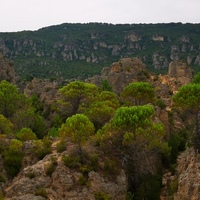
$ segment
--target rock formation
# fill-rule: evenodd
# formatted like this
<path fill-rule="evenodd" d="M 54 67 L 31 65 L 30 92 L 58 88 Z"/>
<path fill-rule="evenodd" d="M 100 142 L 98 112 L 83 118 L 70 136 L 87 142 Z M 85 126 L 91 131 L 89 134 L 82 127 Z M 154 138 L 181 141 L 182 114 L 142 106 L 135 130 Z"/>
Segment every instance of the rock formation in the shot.
<path fill-rule="evenodd" d="M 186 62 L 180 61 L 173 61 L 175 62 L 171 62 L 169 66 L 168 76 L 172 78 L 174 78 L 181 83 L 181 85 L 189 84 L 191 82 L 192 78 L 192 72 L 191 68 Z"/>
<path fill-rule="evenodd" d="M 197 153 L 192 147 L 185 152 L 180 155 L 178 159 L 178 165 L 177 169 L 178 177 L 178 189 L 175 195 L 174 196 L 174 200 L 189 200 L 187 199 L 197 200 L 199 199 L 200 189 L 200 161 Z"/>
<path fill-rule="evenodd" d="M 122 92 L 123 87 L 128 85 L 129 83 L 139 81 L 143 81 L 147 79 L 148 75 L 145 64 L 139 59 L 137 58 L 124 58 L 116 62 L 115 62 L 109 67 L 104 68 L 101 73 L 101 76 L 94 76 L 94 77 L 87 80 L 87 81 L 95 84 L 99 86 L 101 86 L 101 84 L 103 80 L 107 80 L 113 87 L 114 91 L 118 93 Z"/>
<path fill-rule="evenodd" d="M 92 171 L 88 173 L 87 184 L 82 184 L 80 180 L 83 174 L 75 169 L 70 169 L 64 165 L 62 159 L 62 155 L 67 155 L 69 151 L 64 151 L 63 153 L 59 153 L 55 152 L 46 156 L 46 157 L 32 165 L 25 166 L 19 174 L 13 180 L 5 190 L 5 199 L 10 200 L 24 200 L 31 199 L 37 200 L 50 199 L 63 200 L 67 199 L 74 200 L 95 200 L 95 193 L 101 192 L 108 195 L 111 200 L 125 200 L 126 193 L 127 189 L 127 178 L 125 174 L 124 170 L 121 170 L 117 176 L 116 174 L 115 180 L 112 180 L 98 172 Z M 52 163 L 52 158 L 56 163 L 54 171 L 50 174 L 47 173 L 48 168 Z"/>
<path fill-rule="evenodd" d="M 199 200 L 200 188 L 200 162 L 198 154 L 194 149 L 195 148 L 188 148 L 185 152 L 181 153 L 177 161 L 177 169 L 176 167 L 177 172 L 173 175 L 169 172 L 165 173 L 163 177 L 163 190 L 161 198 L 163 200 L 167 200 L 171 199 L 178 200 Z"/>
<path fill-rule="evenodd" d="M 7 59 L 1 54 L 0 55 L 0 81 L 3 80 L 5 80 L 9 82 L 14 83 L 16 82 L 16 76 L 14 70 L 13 63 Z"/>

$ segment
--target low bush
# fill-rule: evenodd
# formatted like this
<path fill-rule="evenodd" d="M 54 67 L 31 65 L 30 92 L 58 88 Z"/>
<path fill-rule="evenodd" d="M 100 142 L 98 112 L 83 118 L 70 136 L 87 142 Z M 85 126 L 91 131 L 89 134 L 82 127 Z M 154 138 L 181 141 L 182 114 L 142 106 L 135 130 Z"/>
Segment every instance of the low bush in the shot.
<path fill-rule="evenodd" d="M 104 162 L 104 168 L 103 166 L 104 171 L 107 175 L 111 175 L 111 176 L 116 174 L 116 171 L 117 165 L 115 161 L 108 159 L 107 158 Z"/>
<path fill-rule="evenodd" d="M 67 144 L 65 140 L 63 139 L 59 141 L 56 146 L 57 152 L 61 153 L 66 150 Z"/>
<path fill-rule="evenodd" d="M 80 185 L 89 187 L 89 183 L 88 178 L 82 175 L 80 176 L 78 181 Z"/>
<path fill-rule="evenodd" d="M 48 132 L 47 136 L 52 137 L 59 137 L 59 133 L 57 128 L 56 127 L 52 127 Z"/>
<path fill-rule="evenodd" d="M 161 109 L 165 109 L 166 108 L 166 104 L 160 99 L 159 98 L 156 102 L 156 105 L 160 107 Z"/>
<path fill-rule="evenodd" d="M 5 148 L 2 153 L 4 164 L 4 166 L 9 177 L 12 178 L 17 175 L 17 174 L 20 170 L 22 165 L 22 161 L 24 156 L 24 154 L 22 150 L 22 142 L 18 140 L 14 139 L 12 139 L 8 147 Z"/>
<path fill-rule="evenodd" d="M 109 200 L 112 198 L 108 197 L 110 196 L 101 191 L 97 192 L 95 194 L 95 200 Z"/>
<path fill-rule="evenodd" d="M 5 177 L 4 176 L 0 174 L 0 181 L 1 183 L 5 183 L 6 181 Z"/>
<path fill-rule="evenodd" d="M 26 174 L 25 175 L 25 176 L 31 179 L 33 179 L 35 177 L 35 173 L 34 172 L 30 172 Z"/>
<path fill-rule="evenodd" d="M 51 157 L 51 162 L 48 166 L 46 170 L 46 175 L 51 176 L 54 171 L 55 171 L 57 164 L 57 162 L 55 158 L 53 157 Z"/>
<path fill-rule="evenodd" d="M 172 181 L 170 185 L 169 191 L 168 192 L 169 196 L 172 196 L 176 191 L 177 193 L 178 187 L 178 179 L 176 179 Z"/>
<path fill-rule="evenodd" d="M 35 140 L 37 140 L 37 137 L 35 133 L 34 134 L 30 128 L 22 128 L 24 129 L 20 129 L 22 130 L 16 134 L 16 138 L 22 141 Z"/>
<path fill-rule="evenodd" d="M 40 188 L 36 190 L 35 195 L 37 196 L 41 196 L 47 198 L 47 192 L 45 188 Z"/>
<path fill-rule="evenodd" d="M 80 166 L 81 164 L 81 157 L 79 155 L 75 155 L 71 154 L 73 155 L 63 155 L 62 160 L 65 166 L 69 167 L 70 168 L 76 168 Z"/>
<path fill-rule="evenodd" d="M 36 149 L 35 151 L 36 155 L 40 160 L 44 158 L 46 155 L 51 153 L 51 146 L 52 142 L 51 141 L 47 136 L 43 141 L 41 140 L 36 141 Z"/>

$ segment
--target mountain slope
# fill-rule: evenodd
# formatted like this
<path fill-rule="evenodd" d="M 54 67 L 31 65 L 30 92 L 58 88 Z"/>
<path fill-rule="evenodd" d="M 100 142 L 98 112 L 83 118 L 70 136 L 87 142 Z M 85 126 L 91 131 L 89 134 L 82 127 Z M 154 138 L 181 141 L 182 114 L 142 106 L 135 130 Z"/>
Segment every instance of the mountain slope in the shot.
<path fill-rule="evenodd" d="M 78 77 L 83 79 L 91 76 L 95 74 L 99 74 L 102 68 L 123 57 L 140 57 L 149 69 L 156 71 L 167 71 L 169 64 L 172 60 L 184 60 L 197 69 L 200 65 L 200 24 L 184 24 L 180 23 L 158 24 L 118 24 L 118 25 L 99 23 L 79 24 L 72 24 L 66 23 L 60 25 L 43 28 L 36 31 L 27 31 L 12 33 L 0 33 L 0 51 L 7 57 L 11 59 L 15 62 L 15 71 L 23 78 L 27 78 L 31 76 L 42 78 L 76 78 Z"/>

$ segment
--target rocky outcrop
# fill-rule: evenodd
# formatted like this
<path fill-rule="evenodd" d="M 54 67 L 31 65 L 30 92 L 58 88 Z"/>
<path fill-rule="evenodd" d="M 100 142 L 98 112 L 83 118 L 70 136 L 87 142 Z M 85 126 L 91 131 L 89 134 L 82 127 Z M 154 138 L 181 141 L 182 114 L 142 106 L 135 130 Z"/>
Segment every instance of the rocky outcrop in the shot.
<path fill-rule="evenodd" d="M 166 56 L 162 55 L 160 55 L 160 54 L 156 52 L 157 53 L 154 53 L 152 57 L 154 68 L 159 70 L 160 69 L 167 68 L 169 66 L 169 62 Z"/>
<path fill-rule="evenodd" d="M 181 83 L 181 85 L 189 84 L 191 81 L 193 76 L 192 74 L 192 70 L 190 66 L 185 62 L 181 61 L 173 61 L 175 62 L 171 62 L 169 66 L 168 76 L 172 78 L 174 78 Z"/>
<path fill-rule="evenodd" d="M 177 174 L 178 172 L 178 189 L 175 195 L 174 196 L 174 200 L 189 200 L 187 199 L 194 200 L 199 200 L 200 188 L 200 161 L 197 152 L 193 149 L 195 148 L 189 148 L 183 153 L 179 156 L 178 161 Z"/>
<path fill-rule="evenodd" d="M 129 34 L 125 36 L 125 40 L 128 40 L 132 42 L 136 42 L 142 39 L 141 38 L 141 37 L 136 34 L 133 32 L 129 33 Z"/>
<path fill-rule="evenodd" d="M 95 200 L 95 193 L 101 192 L 108 195 L 111 200 L 125 200 L 126 193 L 127 189 L 127 178 L 123 170 L 117 175 L 115 180 L 111 180 L 99 173 L 91 170 L 88 174 L 87 181 L 88 184 L 82 184 L 80 180 L 83 175 L 80 171 L 70 169 L 66 167 L 63 163 L 61 158 L 63 154 L 67 154 L 67 152 L 63 152 L 62 154 L 58 153 L 47 155 L 44 159 L 40 161 L 35 164 L 25 167 L 20 173 L 5 190 L 5 199 L 10 200 L 27 200 L 27 198 L 36 200 L 51 199 L 62 200 L 66 199 L 77 200 L 83 199 L 84 200 Z M 56 162 L 56 166 L 52 174 L 48 174 L 47 171 L 52 162 L 52 158 Z"/>
<path fill-rule="evenodd" d="M 164 36 L 160 35 L 153 35 L 152 38 L 152 40 L 157 41 L 162 41 L 163 43 L 164 39 Z"/>
<path fill-rule="evenodd" d="M 13 63 L 7 59 L 1 54 L 0 55 L 0 81 L 5 80 L 9 82 L 14 83 L 16 82 L 16 76 L 14 70 Z"/>
<path fill-rule="evenodd" d="M 41 101 L 46 102 L 50 101 L 49 103 L 53 100 L 55 100 L 57 95 L 58 89 L 59 82 L 55 81 L 44 80 L 35 78 L 29 83 L 28 83 L 24 89 L 24 91 L 25 95 L 29 97 L 34 94 L 35 94 L 39 97 Z"/>
<path fill-rule="evenodd" d="M 123 87 L 127 86 L 130 83 L 136 81 L 143 81 L 147 79 L 148 77 L 148 73 L 145 65 L 140 59 L 136 58 L 123 58 L 117 62 L 113 63 L 110 67 L 104 68 L 101 73 L 101 76 L 94 76 L 94 77 L 87 80 L 87 81 L 95 84 L 99 86 L 101 86 L 101 84 L 103 80 L 107 80 L 113 87 L 114 91 L 118 93 L 122 92 Z"/>
<path fill-rule="evenodd" d="M 157 95 L 157 97 L 161 98 L 165 103 L 167 106 L 171 107 L 172 99 L 172 95 L 176 93 L 177 93 L 178 89 L 183 85 L 191 83 L 192 78 L 193 76 L 191 67 L 186 63 L 181 61 L 174 61 L 170 63 L 168 73 L 167 75 L 160 75 L 156 77 L 157 76 L 152 76 L 151 80 L 152 79 L 153 79 L 152 83 L 156 89 Z M 154 80 L 155 78 L 156 80 L 156 81 Z"/>
<path fill-rule="evenodd" d="M 192 148 L 188 148 L 185 152 L 181 153 L 178 158 L 177 161 L 176 173 L 174 175 L 173 173 L 168 171 L 163 175 L 162 182 L 163 187 L 160 199 L 163 200 L 167 200 L 171 199 L 178 200 L 199 200 L 200 188 L 200 181 L 199 183 L 200 175 L 200 162 L 198 154 L 192 146 Z"/>

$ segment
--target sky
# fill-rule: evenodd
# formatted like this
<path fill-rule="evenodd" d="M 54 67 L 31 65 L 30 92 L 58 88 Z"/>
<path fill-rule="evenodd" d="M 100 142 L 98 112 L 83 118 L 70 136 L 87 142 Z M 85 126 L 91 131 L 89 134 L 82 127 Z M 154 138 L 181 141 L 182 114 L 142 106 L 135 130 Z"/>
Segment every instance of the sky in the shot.
<path fill-rule="evenodd" d="M 82 23 L 97 22 L 118 24 L 159 23 L 181 22 L 184 23 L 200 23 L 200 0 L 0 0 L 0 32 L 14 32 L 26 30 L 37 30 L 44 27 L 66 23 Z"/>

